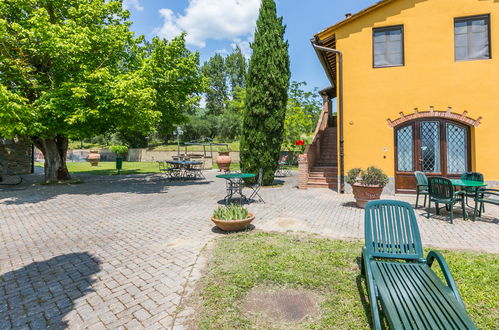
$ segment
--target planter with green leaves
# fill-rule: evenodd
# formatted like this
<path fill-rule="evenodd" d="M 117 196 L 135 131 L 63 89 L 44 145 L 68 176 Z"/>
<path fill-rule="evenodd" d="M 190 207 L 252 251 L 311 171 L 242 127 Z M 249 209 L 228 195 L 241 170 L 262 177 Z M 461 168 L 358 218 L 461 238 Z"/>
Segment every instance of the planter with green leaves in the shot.
<path fill-rule="evenodd" d="M 363 171 L 361 168 L 353 168 L 347 173 L 346 182 L 352 186 L 352 189 L 357 206 L 364 209 L 368 201 L 373 200 L 379 200 L 381 196 L 383 189 L 389 182 L 389 177 L 380 169 L 372 166 Z"/>
<path fill-rule="evenodd" d="M 237 231 L 246 229 L 250 223 L 254 220 L 255 216 L 245 208 L 239 205 L 232 204 L 228 206 L 221 206 L 215 210 L 211 219 L 215 223 L 217 227 L 224 231 Z"/>

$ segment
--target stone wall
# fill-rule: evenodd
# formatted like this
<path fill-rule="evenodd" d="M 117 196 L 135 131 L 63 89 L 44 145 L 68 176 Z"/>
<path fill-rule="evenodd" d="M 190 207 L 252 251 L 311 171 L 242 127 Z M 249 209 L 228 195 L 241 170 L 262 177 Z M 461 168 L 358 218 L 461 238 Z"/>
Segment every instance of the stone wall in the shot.
<path fill-rule="evenodd" d="M 31 142 L 25 138 L 16 138 L 12 139 L 0 138 L 0 162 L 6 162 L 7 168 L 3 168 L 0 164 L 0 173 L 5 171 L 9 174 L 27 174 L 32 173 L 32 165 L 33 159 Z"/>

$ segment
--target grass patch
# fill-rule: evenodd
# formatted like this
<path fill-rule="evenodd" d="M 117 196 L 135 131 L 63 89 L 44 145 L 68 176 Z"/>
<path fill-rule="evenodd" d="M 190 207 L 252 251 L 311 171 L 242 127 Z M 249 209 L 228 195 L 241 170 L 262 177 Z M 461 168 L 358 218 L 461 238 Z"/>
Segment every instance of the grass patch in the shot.
<path fill-rule="evenodd" d="M 149 150 L 162 151 L 177 151 L 178 147 L 176 143 L 166 145 L 150 146 Z M 240 151 L 240 141 L 235 141 L 233 142 L 228 142 L 226 143 L 229 147 L 230 151 Z M 194 152 L 203 152 L 203 146 L 195 145 L 193 146 L 187 146 L 187 151 Z M 221 148 L 227 148 L 224 146 L 212 146 L 213 152 L 217 152 Z M 185 147 L 181 142 L 180 147 L 180 151 L 183 152 L 185 151 Z M 206 150 L 209 154 L 210 147 L 206 145 Z M 224 143 L 226 142 L 219 142 Z"/>
<path fill-rule="evenodd" d="M 295 328 L 316 329 L 369 329 L 369 308 L 364 279 L 360 277 L 358 263 L 362 242 L 334 241 L 315 237 L 311 235 L 304 236 L 262 233 L 243 233 L 226 236 L 218 240 L 212 252 L 212 259 L 201 282 L 199 309 L 196 322 L 201 329 L 258 328 L 241 308 L 241 301 L 250 290 L 259 286 L 289 288 L 302 288 L 313 291 L 320 297 L 320 318 L 301 324 Z M 498 309 L 499 295 L 498 285 L 499 279 L 499 263 L 497 255 L 466 252 L 442 251 L 448 262 L 471 317 L 479 328 L 494 329 L 499 323 Z"/>
<path fill-rule="evenodd" d="M 111 175 L 117 175 L 116 164 L 115 162 L 99 162 L 97 166 L 93 166 L 88 162 L 68 162 L 67 166 L 70 173 L 79 174 L 83 174 L 102 175 L 106 176 Z M 140 174 L 159 173 L 159 167 L 157 162 L 129 162 L 123 161 L 123 168 L 119 173 L 123 175 L 130 174 Z M 34 164 L 37 166 L 43 167 L 43 163 L 38 162 Z"/>

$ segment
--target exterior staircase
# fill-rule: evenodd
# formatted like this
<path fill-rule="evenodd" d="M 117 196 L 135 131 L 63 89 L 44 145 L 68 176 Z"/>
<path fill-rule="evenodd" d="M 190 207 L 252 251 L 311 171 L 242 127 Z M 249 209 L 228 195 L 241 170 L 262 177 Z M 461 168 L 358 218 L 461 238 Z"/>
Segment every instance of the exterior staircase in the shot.
<path fill-rule="evenodd" d="M 320 142 L 320 154 L 315 163 L 310 169 L 307 184 L 307 188 L 327 188 L 337 190 L 338 186 L 337 150 L 337 131 L 336 127 L 327 127 L 322 134 Z"/>

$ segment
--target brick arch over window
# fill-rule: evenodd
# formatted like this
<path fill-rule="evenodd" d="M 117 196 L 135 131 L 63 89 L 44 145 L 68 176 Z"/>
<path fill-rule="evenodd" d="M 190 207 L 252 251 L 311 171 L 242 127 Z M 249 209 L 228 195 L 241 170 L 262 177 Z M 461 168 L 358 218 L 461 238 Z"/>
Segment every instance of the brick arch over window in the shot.
<path fill-rule="evenodd" d="M 414 109 L 414 113 L 406 115 L 402 112 L 400 112 L 400 117 L 392 121 L 391 119 L 387 119 L 388 125 L 393 128 L 409 121 L 417 119 L 428 118 L 435 118 L 448 119 L 470 126 L 478 127 L 481 123 L 482 117 L 478 117 L 476 120 L 467 116 L 467 110 L 460 114 L 452 112 L 452 108 L 449 107 L 446 111 L 437 111 L 432 107 L 430 107 L 429 111 L 419 112 L 418 108 Z"/>

